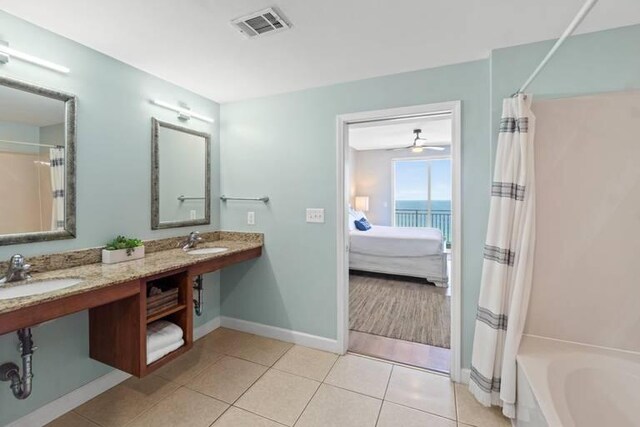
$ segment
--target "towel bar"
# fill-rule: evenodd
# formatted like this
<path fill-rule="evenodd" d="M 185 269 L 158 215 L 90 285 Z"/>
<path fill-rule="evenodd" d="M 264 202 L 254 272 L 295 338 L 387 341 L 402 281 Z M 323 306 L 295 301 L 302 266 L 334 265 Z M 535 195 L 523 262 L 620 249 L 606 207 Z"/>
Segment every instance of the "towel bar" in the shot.
<path fill-rule="evenodd" d="M 269 202 L 269 198 L 268 196 L 256 197 L 227 197 L 229 196 L 222 195 L 220 198 L 221 201 L 225 202 L 229 200 L 246 201 L 261 201 L 265 203 Z"/>
<path fill-rule="evenodd" d="M 189 197 L 182 195 L 181 195 L 176 199 L 180 201 L 180 202 L 184 202 L 186 200 L 203 200 L 206 198 L 204 197 Z"/>

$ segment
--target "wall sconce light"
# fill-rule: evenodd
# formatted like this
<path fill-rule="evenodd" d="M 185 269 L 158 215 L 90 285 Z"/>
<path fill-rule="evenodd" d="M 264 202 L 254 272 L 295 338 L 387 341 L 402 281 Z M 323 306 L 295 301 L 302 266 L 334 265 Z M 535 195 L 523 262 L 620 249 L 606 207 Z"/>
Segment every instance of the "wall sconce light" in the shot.
<path fill-rule="evenodd" d="M 355 209 L 358 211 L 367 212 L 369 209 L 369 197 L 367 196 L 356 196 L 355 199 Z"/>
<path fill-rule="evenodd" d="M 9 47 L 7 42 L 3 41 L 0 41 L 0 64 L 6 64 L 13 58 L 46 68 L 58 72 L 66 74 L 70 72 L 70 69 L 66 67 L 25 53 Z"/>
<path fill-rule="evenodd" d="M 173 105 L 157 99 L 152 99 L 151 103 L 178 113 L 178 118 L 181 120 L 188 120 L 191 118 L 195 118 L 204 121 L 208 123 L 213 123 L 214 119 L 204 115 L 195 112 L 185 107 Z"/>

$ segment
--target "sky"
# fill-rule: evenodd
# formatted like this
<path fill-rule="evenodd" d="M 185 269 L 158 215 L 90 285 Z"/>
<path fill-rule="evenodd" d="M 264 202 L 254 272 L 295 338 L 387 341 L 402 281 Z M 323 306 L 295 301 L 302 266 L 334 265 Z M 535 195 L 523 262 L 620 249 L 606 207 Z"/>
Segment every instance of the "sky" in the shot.
<path fill-rule="evenodd" d="M 396 200 L 428 200 L 428 162 L 431 162 L 431 183 L 432 187 L 431 194 L 432 200 L 451 200 L 451 161 L 448 159 L 445 160 L 417 161 L 395 161 L 396 170 L 395 193 Z"/>

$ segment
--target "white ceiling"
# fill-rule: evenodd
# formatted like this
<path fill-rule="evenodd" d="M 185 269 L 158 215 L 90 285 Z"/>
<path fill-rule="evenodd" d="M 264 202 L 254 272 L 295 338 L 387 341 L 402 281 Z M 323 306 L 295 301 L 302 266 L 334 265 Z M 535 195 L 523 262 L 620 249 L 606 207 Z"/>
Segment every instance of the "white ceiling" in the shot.
<path fill-rule="evenodd" d="M 439 118 L 429 118 L 394 120 L 354 125 L 349 125 L 349 146 L 357 150 L 374 150 L 405 147 L 412 145 L 415 137 L 413 129 L 422 129 L 421 137 L 427 139 L 422 145 L 433 145 L 446 146 L 451 144 L 451 137 L 452 125 L 450 117 L 441 117 Z"/>
<path fill-rule="evenodd" d="M 120 0 L 98 1 L 74 0 L 0 0 L 0 7 L 8 12 L 219 102 L 225 102 L 285 92 L 335 83 L 486 58 L 492 49 L 558 37 L 574 16 L 584 0 L 290 0 Z M 248 41 L 230 25 L 230 20 L 265 7 L 276 5 L 293 24 L 293 30 Z M 582 25 L 578 32 L 587 32 L 640 23 L 640 0 L 601 0 Z"/>
<path fill-rule="evenodd" d="M 62 101 L 11 88 L 0 86 L 0 122 L 5 122 L 16 123 L 40 127 L 63 123 L 65 120 L 65 103 Z"/>

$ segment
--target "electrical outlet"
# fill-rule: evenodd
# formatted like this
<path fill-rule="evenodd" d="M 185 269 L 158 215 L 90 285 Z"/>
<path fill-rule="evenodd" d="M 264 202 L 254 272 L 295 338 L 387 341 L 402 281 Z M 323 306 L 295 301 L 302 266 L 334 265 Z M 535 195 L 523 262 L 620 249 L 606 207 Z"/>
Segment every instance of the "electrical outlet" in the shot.
<path fill-rule="evenodd" d="M 324 209 L 322 208 L 307 208 L 306 211 L 306 222 L 309 223 L 324 223 Z"/>
<path fill-rule="evenodd" d="M 255 225 L 255 212 L 251 211 L 250 210 L 247 214 L 247 224 L 250 225 Z"/>
<path fill-rule="evenodd" d="M 196 210 L 190 210 L 190 218 L 191 220 L 195 220 L 196 218 Z"/>

